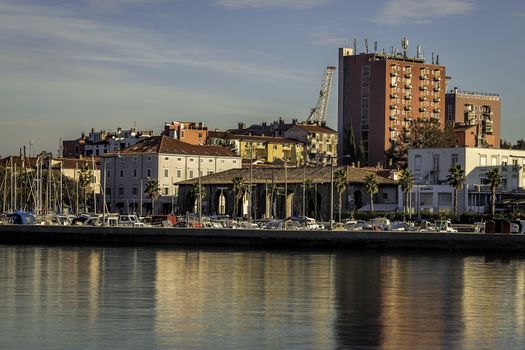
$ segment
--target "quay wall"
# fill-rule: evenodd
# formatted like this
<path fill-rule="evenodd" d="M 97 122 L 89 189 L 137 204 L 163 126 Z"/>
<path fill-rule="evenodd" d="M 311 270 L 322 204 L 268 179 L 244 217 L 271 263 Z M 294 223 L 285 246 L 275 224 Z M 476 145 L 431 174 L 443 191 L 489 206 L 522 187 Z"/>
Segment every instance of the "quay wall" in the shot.
<path fill-rule="evenodd" d="M 303 231 L 219 229 L 163 228 L 104 227 L 0 225 L 0 244 L 56 244 L 79 245 L 165 245 L 180 246 L 184 245 L 221 246 L 234 246 L 284 248 L 360 249 L 364 248 L 387 249 L 448 250 L 450 251 L 461 250 L 480 251 L 525 252 L 525 235 L 513 234 L 448 233 L 424 232 L 344 231 Z"/>

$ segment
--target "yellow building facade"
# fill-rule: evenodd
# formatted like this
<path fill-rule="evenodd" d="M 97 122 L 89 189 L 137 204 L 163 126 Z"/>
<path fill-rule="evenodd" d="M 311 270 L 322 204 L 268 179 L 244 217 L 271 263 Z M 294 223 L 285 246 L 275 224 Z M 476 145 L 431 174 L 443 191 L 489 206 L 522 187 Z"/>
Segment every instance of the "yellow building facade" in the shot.
<path fill-rule="evenodd" d="M 239 155 L 244 159 L 249 159 L 260 160 L 268 163 L 272 163 L 276 161 L 282 161 L 286 160 L 291 163 L 302 164 L 304 157 L 304 146 L 302 142 L 278 137 L 254 136 L 239 136 L 235 135 L 233 138 L 238 144 Z"/>

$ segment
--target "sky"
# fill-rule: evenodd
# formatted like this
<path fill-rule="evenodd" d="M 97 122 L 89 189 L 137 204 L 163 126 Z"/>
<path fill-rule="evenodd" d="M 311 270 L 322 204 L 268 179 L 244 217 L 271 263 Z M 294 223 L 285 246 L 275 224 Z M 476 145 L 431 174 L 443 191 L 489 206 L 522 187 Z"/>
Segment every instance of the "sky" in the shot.
<path fill-rule="evenodd" d="M 514 141 L 524 137 L 524 102 L 525 52 L 522 36 L 525 31 L 525 2 L 510 0 L 249 0 L 0 0 L 0 156 L 18 153 L 21 147 L 32 145 L 32 153 L 45 150 L 56 154 L 61 140 L 78 138 L 83 131 L 118 128 L 161 131 L 165 122 L 177 120 L 203 121 L 212 129 L 235 128 L 238 122 L 255 123 L 283 118 L 304 120 L 316 103 L 325 67 L 329 65 L 338 66 L 338 47 L 353 46 L 353 39 L 357 39 L 358 51 L 364 51 L 364 38 L 371 44 L 377 40 L 379 49 L 401 46 L 400 39 L 406 37 L 410 42 L 409 54 L 415 55 L 416 45 L 422 45 L 427 62 L 435 52 L 451 77 L 449 88 L 497 93 L 502 97 L 502 138 Z M 335 76 L 328 113 L 328 124 L 335 128 L 337 124 L 337 80 Z"/>

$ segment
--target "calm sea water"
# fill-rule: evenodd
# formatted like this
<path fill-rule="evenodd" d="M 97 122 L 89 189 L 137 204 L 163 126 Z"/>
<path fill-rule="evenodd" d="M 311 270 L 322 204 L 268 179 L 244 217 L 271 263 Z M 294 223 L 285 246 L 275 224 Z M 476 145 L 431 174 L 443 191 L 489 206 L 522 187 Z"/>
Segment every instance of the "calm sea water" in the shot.
<path fill-rule="evenodd" d="M 525 349 L 525 260 L 428 254 L 369 252 L 322 253 L 308 252 L 196 250 L 143 248 L 0 246 L 0 349 L 255 349 L 260 348 L 285 349 Z"/>

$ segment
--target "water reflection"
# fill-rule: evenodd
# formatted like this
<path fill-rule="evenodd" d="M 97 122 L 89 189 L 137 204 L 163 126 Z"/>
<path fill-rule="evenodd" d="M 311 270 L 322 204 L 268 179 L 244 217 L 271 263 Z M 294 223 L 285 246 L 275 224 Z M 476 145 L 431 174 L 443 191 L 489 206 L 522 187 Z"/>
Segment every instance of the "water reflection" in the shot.
<path fill-rule="evenodd" d="M 523 349 L 525 344 L 525 262 L 521 260 L 488 260 L 482 257 L 417 254 L 382 254 L 374 252 L 324 253 L 301 252 L 230 251 L 108 248 L 0 246 L 0 336 L 2 348 L 17 349 L 35 348 L 44 349 L 65 348 L 74 349 L 103 347 L 137 349 L 203 348 L 400 349 L 438 349 L 448 348 L 475 349 Z"/>

